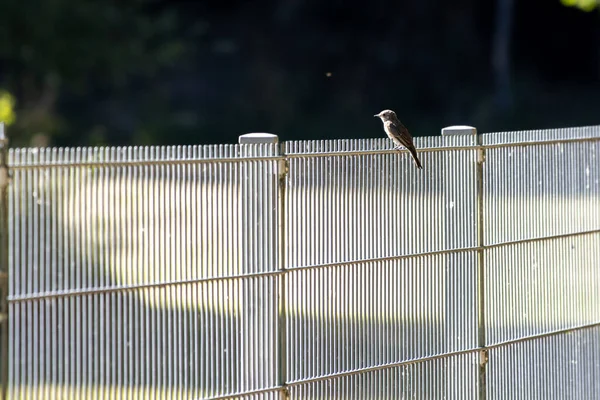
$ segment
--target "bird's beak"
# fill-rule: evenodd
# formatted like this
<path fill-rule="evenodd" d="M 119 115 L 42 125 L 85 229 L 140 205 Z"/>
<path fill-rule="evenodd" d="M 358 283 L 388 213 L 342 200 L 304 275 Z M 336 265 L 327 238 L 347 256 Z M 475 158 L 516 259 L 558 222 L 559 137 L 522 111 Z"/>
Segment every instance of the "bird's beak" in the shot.
<path fill-rule="evenodd" d="M 378 114 L 374 115 L 374 117 L 381 117 L 379 116 L 381 115 Z"/>

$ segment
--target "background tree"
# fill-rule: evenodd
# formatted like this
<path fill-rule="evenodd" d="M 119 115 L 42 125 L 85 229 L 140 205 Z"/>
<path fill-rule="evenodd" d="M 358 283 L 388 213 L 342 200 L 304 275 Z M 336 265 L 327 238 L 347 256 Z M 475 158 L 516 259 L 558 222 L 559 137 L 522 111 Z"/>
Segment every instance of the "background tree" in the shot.
<path fill-rule="evenodd" d="M 577 7 L 585 11 L 592 11 L 598 6 L 600 2 L 597 0 L 561 0 L 562 3 L 567 6 Z"/>
<path fill-rule="evenodd" d="M 76 105 L 69 105 L 69 101 L 79 102 L 83 98 L 92 97 L 99 101 L 109 92 L 111 96 L 120 97 L 131 89 L 131 85 L 138 79 L 155 76 L 161 67 L 171 65 L 182 52 L 185 45 L 175 34 L 177 21 L 174 10 L 163 7 L 159 2 L 144 0 L 117 2 L 98 0 L 3 0 L 0 4 L 0 34 L 1 86 L 18 98 L 17 109 L 18 119 L 13 134 L 13 143 L 24 144 L 34 137 L 34 144 L 46 144 L 54 136 L 77 134 L 71 130 L 78 125 L 75 113 L 69 112 L 77 109 Z M 88 135 L 87 140 L 97 141 L 104 139 L 99 136 Z"/>
<path fill-rule="evenodd" d="M 177 0 L 3 0 L 0 4 L 0 89 L 13 96 L 15 121 L 9 132 L 14 145 L 35 145 L 235 143 L 239 134 L 254 131 L 269 131 L 279 134 L 283 140 L 370 137 L 382 135 L 372 115 L 385 108 L 395 109 L 414 135 L 435 135 L 446 125 L 460 123 L 476 125 L 480 131 L 492 131 L 597 124 L 600 105 L 600 20 L 595 13 L 586 13 L 557 1 L 535 0 L 529 2 L 458 0 L 452 2 L 394 1 L 389 0 L 329 2 L 317 0 L 207 0 L 199 1 Z M 585 0 L 565 0 L 588 10 Z"/>

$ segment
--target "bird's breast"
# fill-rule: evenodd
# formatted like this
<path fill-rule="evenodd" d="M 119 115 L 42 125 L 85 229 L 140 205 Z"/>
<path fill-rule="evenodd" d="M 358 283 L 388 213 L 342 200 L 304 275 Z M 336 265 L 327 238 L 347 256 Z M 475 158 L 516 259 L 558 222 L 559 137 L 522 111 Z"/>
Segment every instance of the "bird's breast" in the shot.
<path fill-rule="evenodd" d="M 386 133 L 389 138 L 395 141 L 397 140 L 397 135 L 395 127 L 390 123 L 385 123 L 384 128 L 385 133 Z"/>

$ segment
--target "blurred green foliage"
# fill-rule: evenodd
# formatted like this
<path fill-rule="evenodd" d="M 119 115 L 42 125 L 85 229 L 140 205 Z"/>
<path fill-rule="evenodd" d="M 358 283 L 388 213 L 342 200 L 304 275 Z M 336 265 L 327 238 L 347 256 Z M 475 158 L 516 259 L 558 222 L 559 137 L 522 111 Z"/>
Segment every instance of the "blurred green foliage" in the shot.
<path fill-rule="evenodd" d="M 101 0 L 1 0 L 0 5 L 0 58 L 2 67 L 1 84 L 19 98 L 18 122 L 12 131 L 13 143 L 24 144 L 34 135 L 54 136 L 64 132 L 70 126 L 57 110 L 62 95 L 69 93 L 76 97 L 84 97 L 97 92 L 127 90 L 127 85 L 133 77 L 154 76 L 161 67 L 174 63 L 184 50 L 184 45 L 175 33 L 177 26 L 177 16 L 171 9 L 160 9 L 160 2 L 149 0 L 108 1 Z"/>
<path fill-rule="evenodd" d="M 15 103 L 15 99 L 11 94 L 6 91 L 0 90 L 0 121 L 4 122 L 8 126 L 12 125 L 15 121 L 16 117 L 14 109 Z"/>
<path fill-rule="evenodd" d="M 561 0 L 561 3 L 566 6 L 575 7 L 576 7 L 588 12 L 592 11 L 599 5 L 599 1 L 597 0 Z"/>

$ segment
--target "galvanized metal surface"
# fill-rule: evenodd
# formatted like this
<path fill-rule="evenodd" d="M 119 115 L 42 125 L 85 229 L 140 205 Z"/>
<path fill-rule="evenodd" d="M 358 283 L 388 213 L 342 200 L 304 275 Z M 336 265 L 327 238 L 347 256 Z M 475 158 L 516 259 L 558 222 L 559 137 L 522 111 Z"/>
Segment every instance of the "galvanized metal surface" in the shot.
<path fill-rule="evenodd" d="M 11 155 L 14 164 L 59 163 L 97 158 L 106 165 L 90 167 L 15 169 L 10 202 L 11 251 L 10 256 L 11 379 L 10 398 L 39 397 L 54 393 L 60 398 L 72 394 L 86 399 L 96 393 L 109 393 L 117 397 L 135 394 L 142 398 L 152 393 L 173 393 L 200 398 L 277 386 L 276 315 L 278 275 L 219 280 L 220 276 L 273 273 L 278 267 L 277 242 L 277 161 L 253 161 L 252 156 L 277 156 L 280 150 L 274 144 L 255 147 L 229 146 L 123 149 L 14 150 Z M 111 162 L 203 157 L 215 160 L 211 163 L 111 166 Z M 218 163 L 219 158 L 243 157 L 244 163 Z M 19 301 L 42 293 L 46 297 Z"/>
<path fill-rule="evenodd" d="M 252 398 L 256 399 L 413 398 L 593 398 L 598 389 L 589 379 L 600 381 L 600 306 L 600 157 L 600 126 L 578 129 L 416 138 L 425 170 L 416 170 L 406 152 L 393 151 L 387 139 L 318 141 L 216 146 L 11 150 L 9 161 L 13 176 L 8 195 L 10 364 L 9 398 Z M 540 367 L 552 369 L 563 377 L 551 383 Z M 525 389 L 509 382 L 536 381 Z"/>
<path fill-rule="evenodd" d="M 563 334 L 552 335 L 491 349 L 488 370 L 487 398 L 491 400 L 499 400 L 516 398 L 523 399 L 596 399 L 600 398 L 600 334 L 600 324 L 589 328 L 580 329 Z"/>

